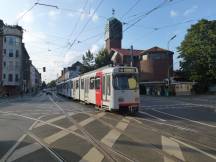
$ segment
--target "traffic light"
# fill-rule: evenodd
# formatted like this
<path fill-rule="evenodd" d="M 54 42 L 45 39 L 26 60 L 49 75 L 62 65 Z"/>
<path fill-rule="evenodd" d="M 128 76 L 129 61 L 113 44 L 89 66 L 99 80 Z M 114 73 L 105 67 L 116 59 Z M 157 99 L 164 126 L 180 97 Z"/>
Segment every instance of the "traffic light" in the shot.
<path fill-rule="evenodd" d="M 46 72 L 46 67 L 43 67 L 43 72 Z"/>

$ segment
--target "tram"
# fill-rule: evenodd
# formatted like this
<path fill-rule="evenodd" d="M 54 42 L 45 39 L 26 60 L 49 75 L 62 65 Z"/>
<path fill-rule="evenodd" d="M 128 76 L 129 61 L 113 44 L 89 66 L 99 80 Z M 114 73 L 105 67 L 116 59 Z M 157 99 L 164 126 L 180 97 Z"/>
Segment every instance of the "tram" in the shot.
<path fill-rule="evenodd" d="M 128 111 L 134 113 L 138 112 L 139 107 L 140 103 L 139 89 L 138 78 L 138 72 L 137 68 L 133 67 L 125 66 L 117 66 L 113 67 L 108 66 L 100 68 L 81 75 L 75 78 L 71 79 L 61 82 L 57 83 L 57 93 L 64 96 L 87 103 L 96 105 L 100 109 L 111 111 Z"/>

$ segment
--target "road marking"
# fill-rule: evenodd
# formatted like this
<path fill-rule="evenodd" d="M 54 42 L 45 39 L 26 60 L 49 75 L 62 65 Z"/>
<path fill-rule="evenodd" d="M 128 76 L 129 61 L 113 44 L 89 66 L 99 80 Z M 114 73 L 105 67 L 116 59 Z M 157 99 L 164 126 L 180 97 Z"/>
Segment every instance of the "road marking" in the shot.
<path fill-rule="evenodd" d="M 104 155 L 100 152 L 94 147 L 92 148 L 91 148 L 87 154 L 85 154 L 79 162 L 100 162 L 104 159 Z"/>
<path fill-rule="evenodd" d="M 161 138 L 162 142 L 162 147 L 163 151 L 167 153 L 172 156 L 176 157 L 181 160 L 184 161 L 185 161 L 185 160 L 179 145 L 178 143 L 164 136 L 161 137 L 162 139 Z M 166 162 L 165 159 L 163 160 Z"/>
<path fill-rule="evenodd" d="M 42 148 L 42 146 L 38 143 L 35 143 L 28 145 L 17 150 L 8 158 L 7 162 L 11 162 L 16 160 L 24 156 L 34 152 Z"/>
<path fill-rule="evenodd" d="M 212 125 L 205 123 L 194 120 L 193 120 L 186 118 L 178 116 L 163 112 L 158 110 L 152 109 L 152 110 L 166 115 L 174 117 L 185 120 L 195 123 L 202 125 L 204 125 L 210 127 L 216 128 L 216 125 Z"/>
<path fill-rule="evenodd" d="M 23 147 L 15 151 L 10 158 L 14 160 L 11 161 L 13 161 L 27 155 L 36 151 L 42 148 L 42 146 L 37 143 L 33 143 Z M 71 133 L 68 131 L 62 130 L 50 136 L 43 139 L 44 142 L 48 144 L 51 144 L 56 141 Z M 84 126 L 90 123 L 98 118 L 102 117 L 106 114 L 103 112 L 101 113 L 95 114 L 96 118 L 91 117 L 80 122 L 80 125 Z M 76 126 L 72 126 L 68 128 L 70 131 L 74 131 L 77 130 Z"/>
<path fill-rule="evenodd" d="M 187 147 L 192 149 L 205 155 L 215 160 L 216 160 L 216 156 L 206 152 L 195 147 L 186 143 L 174 138 L 170 137 L 170 139 L 174 140 L 174 141 L 179 143 Z"/>
<path fill-rule="evenodd" d="M 146 121 L 161 125 L 165 125 L 176 128 L 180 130 L 189 131 L 196 133 L 197 133 L 197 131 L 192 129 L 183 127 L 176 125 L 165 123 L 163 123 L 156 121 L 148 119 L 141 119 L 143 118 L 136 119 L 128 117 L 127 118 L 136 122 L 140 124 L 144 124 L 140 121 L 139 120 L 144 120 L 145 121 Z"/>
<path fill-rule="evenodd" d="M 128 126 L 130 121 L 124 118 L 119 122 L 117 123 L 116 127 L 109 131 L 107 135 L 102 138 L 100 142 L 101 142 L 110 147 L 111 148 L 122 133 L 121 132 L 116 129 L 118 129 L 122 131 L 124 131 Z M 104 159 L 104 155 L 94 147 L 90 149 L 83 157 L 80 161 L 81 162 L 100 162 Z M 97 156 L 97 160 L 96 158 Z"/>
<path fill-rule="evenodd" d="M 63 115 L 47 120 L 46 123 L 52 123 L 65 118 L 65 115 Z M 38 123 L 34 128 L 40 127 L 47 124 L 43 123 Z M 69 113 L 69 115 L 73 115 L 75 113 L 71 112 L 73 113 Z"/>
<path fill-rule="evenodd" d="M 4 162 L 5 161 L 6 161 L 11 154 L 12 154 L 17 147 L 24 139 L 27 135 L 28 134 L 23 134 L 18 140 L 8 151 L 2 158 L 1 160 L 0 158 L 0 161 Z M 28 131 L 32 130 L 36 125 L 38 122 L 39 121 L 35 121 L 29 128 Z M 37 119 L 40 119 L 44 116 L 41 116 Z"/>
<path fill-rule="evenodd" d="M 67 132 L 66 132 L 62 130 L 48 137 L 44 138 L 44 141 L 48 144 L 50 144 L 58 140 L 59 139 L 60 139 L 69 134 L 71 133 Z M 92 122 L 98 118 L 100 118 L 104 116 L 106 114 L 103 112 L 101 113 L 100 113 L 96 115 L 94 116 L 96 117 L 91 117 L 87 119 L 86 119 L 79 123 L 81 126 L 84 126 Z M 72 131 L 76 131 L 77 129 L 78 128 L 74 125 L 68 128 L 68 129 Z"/>
<path fill-rule="evenodd" d="M 165 122 L 166 120 L 160 118 L 148 113 L 143 111 L 139 111 L 139 113 L 144 114 L 151 117 L 159 120 Z"/>

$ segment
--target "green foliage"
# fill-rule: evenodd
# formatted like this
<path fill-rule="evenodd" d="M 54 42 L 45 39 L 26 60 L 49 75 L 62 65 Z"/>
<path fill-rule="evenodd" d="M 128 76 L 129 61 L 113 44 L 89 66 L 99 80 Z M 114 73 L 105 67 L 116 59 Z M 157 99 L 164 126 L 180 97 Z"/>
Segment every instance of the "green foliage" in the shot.
<path fill-rule="evenodd" d="M 97 68 L 105 66 L 112 63 L 111 59 L 112 55 L 106 50 L 108 49 L 101 49 L 96 56 L 95 61 L 95 63 Z"/>
<path fill-rule="evenodd" d="M 83 54 L 82 60 L 82 64 L 84 65 L 82 65 L 80 70 L 81 74 L 89 71 L 94 70 L 95 66 L 95 59 L 93 53 L 92 54 L 90 50 L 88 50 L 85 54 L 84 56 Z"/>
<path fill-rule="evenodd" d="M 53 80 L 47 84 L 47 87 L 51 88 L 56 87 L 56 80 Z"/>
<path fill-rule="evenodd" d="M 203 91 L 207 90 L 208 85 L 212 83 L 216 83 L 216 21 L 212 21 L 204 20 L 205 19 L 201 20 L 196 24 L 191 26 L 185 38 L 178 49 L 180 56 L 179 56 L 182 60 L 180 63 L 181 68 L 185 73 L 190 80 L 198 82 L 198 88 L 196 89 L 201 89 L 199 90 Z"/>

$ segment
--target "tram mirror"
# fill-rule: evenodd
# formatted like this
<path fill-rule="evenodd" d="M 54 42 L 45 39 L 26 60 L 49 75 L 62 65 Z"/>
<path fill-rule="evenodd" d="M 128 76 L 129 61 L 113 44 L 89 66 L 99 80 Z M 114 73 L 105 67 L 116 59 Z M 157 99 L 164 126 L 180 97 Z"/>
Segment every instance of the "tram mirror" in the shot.
<path fill-rule="evenodd" d="M 129 78 L 128 80 L 128 84 L 130 89 L 135 89 L 137 85 L 137 83 L 135 79 L 133 78 Z"/>

